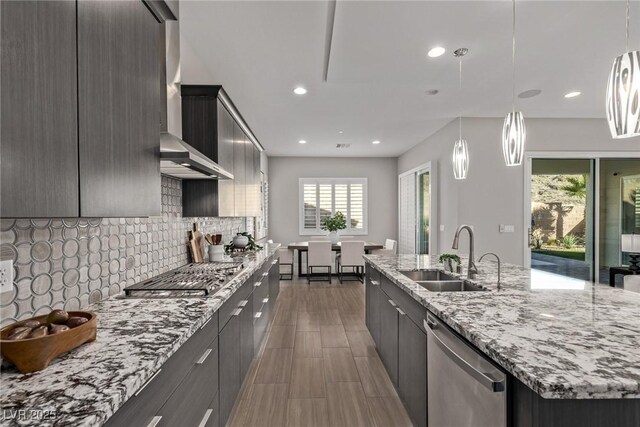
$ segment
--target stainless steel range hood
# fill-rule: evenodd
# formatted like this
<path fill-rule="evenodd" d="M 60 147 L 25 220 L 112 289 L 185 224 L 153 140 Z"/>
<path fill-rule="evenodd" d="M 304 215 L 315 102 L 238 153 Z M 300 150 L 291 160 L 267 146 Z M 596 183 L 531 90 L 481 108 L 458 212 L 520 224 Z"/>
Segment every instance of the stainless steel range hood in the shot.
<path fill-rule="evenodd" d="M 180 41 L 179 36 L 178 1 L 168 1 L 166 10 L 164 10 L 164 22 L 161 27 L 165 33 L 163 39 L 166 45 L 160 48 L 165 51 L 165 59 L 163 68 L 166 85 L 162 85 L 162 90 L 166 96 L 161 108 L 160 168 L 161 173 L 183 179 L 233 179 L 234 175 L 225 170 L 212 160 L 182 140 L 182 119 L 180 85 Z"/>
<path fill-rule="evenodd" d="M 161 173 L 172 176 L 184 179 L 234 179 L 233 175 L 223 169 L 217 164 L 179 138 L 167 132 L 161 133 L 161 148 L 160 159 Z"/>

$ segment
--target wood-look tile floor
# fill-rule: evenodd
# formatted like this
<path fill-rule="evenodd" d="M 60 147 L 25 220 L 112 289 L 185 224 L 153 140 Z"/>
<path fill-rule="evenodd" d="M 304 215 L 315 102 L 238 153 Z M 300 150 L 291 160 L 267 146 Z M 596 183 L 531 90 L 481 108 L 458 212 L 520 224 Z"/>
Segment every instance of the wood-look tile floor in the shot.
<path fill-rule="evenodd" d="M 412 426 L 411 422 L 393 386 L 377 353 L 372 339 L 365 325 L 365 304 L 364 285 L 358 282 L 346 282 L 340 286 L 335 279 L 333 284 L 315 282 L 310 287 L 304 280 L 282 281 L 274 318 L 267 334 L 245 380 L 227 426 L 354 427 L 361 426 L 394 427 Z"/>

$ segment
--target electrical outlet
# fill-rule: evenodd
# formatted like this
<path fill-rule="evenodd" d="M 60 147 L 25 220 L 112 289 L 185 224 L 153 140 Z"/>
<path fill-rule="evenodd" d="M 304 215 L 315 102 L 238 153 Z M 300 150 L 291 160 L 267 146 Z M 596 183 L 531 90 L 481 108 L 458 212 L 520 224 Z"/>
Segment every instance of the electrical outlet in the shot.
<path fill-rule="evenodd" d="M 445 231 L 445 225 L 440 225 L 440 228 L 439 228 L 441 232 L 444 231 Z"/>
<path fill-rule="evenodd" d="M 514 231 L 514 226 L 512 225 L 508 225 L 500 224 L 499 228 L 499 232 L 502 233 L 513 233 Z"/>
<path fill-rule="evenodd" d="M 13 288 L 13 277 L 14 273 L 12 260 L 4 260 L 0 262 L 0 294 L 3 294 L 7 292 L 11 292 Z"/>

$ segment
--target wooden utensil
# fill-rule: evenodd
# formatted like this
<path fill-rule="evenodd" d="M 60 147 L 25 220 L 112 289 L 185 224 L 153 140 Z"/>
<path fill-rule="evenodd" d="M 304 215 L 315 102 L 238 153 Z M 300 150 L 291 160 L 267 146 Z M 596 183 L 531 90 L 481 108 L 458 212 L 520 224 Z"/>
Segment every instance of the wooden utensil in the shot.
<path fill-rule="evenodd" d="M 34 338 L 18 340 L 8 340 L 9 333 L 17 324 L 12 324 L 0 330 L 0 347 L 3 359 L 15 365 L 22 374 L 44 370 L 54 358 L 75 348 L 87 342 L 95 341 L 97 328 L 97 318 L 94 313 L 82 311 L 71 311 L 69 317 L 83 317 L 89 320 L 84 324 L 60 333 Z M 46 324 L 47 315 L 42 315 L 27 320 L 36 320 L 42 324 Z"/>
<path fill-rule="evenodd" d="M 213 244 L 218 245 L 222 242 L 222 234 L 216 234 L 214 239 L 215 243 Z"/>
<path fill-rule="evenodd" d="M 188 244 L 192 257 L 192 262 L 196 263 L 201 262 L 203 261 L 202 257 L 201 252 L 198 248 L 197 242 L 195 238 L 195 235 L 193 231 L 190 231 L 189 234 L 189 246 Z"/>
<path fill-rule="evenodd" d="M 196 222 L 193 225 L 193 240 L 195 241 L 197 252 L 197 259 L 199 259 L 195 262 L 203 262 L 204 257 L 203 252 L 203 234 L 198 230 L 198 226 Z"/>

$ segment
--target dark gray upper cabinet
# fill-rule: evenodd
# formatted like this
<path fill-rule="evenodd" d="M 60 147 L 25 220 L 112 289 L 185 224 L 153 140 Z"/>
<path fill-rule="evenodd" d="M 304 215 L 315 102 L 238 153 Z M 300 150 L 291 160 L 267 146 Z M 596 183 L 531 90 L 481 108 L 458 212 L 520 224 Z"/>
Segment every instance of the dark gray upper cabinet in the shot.
<path fill-rule="evenodd" d="M 234 166 L 234 121 L 231 115 L 222 104 L 221 101 L 217 100 L 218 134 L 218 156 L 217 161 L 220 166 L 231 173 L 235 173 Z M 218 200 L 219 216 L 230 217 L 235 215 L 235 184 L 234 180 L 220 180 L 218 183 Z"/>
<path fill-rule="evenodd" d="M 78 65 L 78 90 L 80 198 L 80 215 L 85 216 L 127 217 L 157 215 L 161 214 L 160 174 L 159 165 L 160 109 L 158 45 L 160 41 L 160 24 L 141 1 L 129 1 L 123 2 L 78 0 L 77 5 Z"/>
<path fill-rule="evenodd" d="M 2 142 L 0 153 L 1 170 L 0 213 L 1 217 L 77 217 L 79 213 L 76 61 L 76 3 L 65 1 L 4 1 L 0 3 L 1 27 L 1 68 L 2 72 L 0 101 L 1 117 L 0 138 Z"/>
<path fill-rule="evenodd" d="M 245 152 L 247 145 L 247 140 L 244 133 L 238 124 L 234 122 L 234 188 L 235 192 L 234 209 L 235 216 L 239 217 L 246 216 L 246 190 L 245 171 L 246 167 Z"/>

